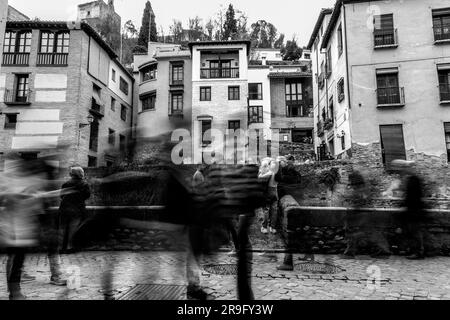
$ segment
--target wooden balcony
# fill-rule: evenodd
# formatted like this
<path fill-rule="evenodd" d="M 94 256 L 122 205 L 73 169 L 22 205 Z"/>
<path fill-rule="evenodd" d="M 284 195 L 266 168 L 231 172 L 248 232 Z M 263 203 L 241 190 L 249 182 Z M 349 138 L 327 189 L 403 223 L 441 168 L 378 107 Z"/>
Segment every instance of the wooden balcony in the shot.
<path fill-rule="evenodd" d="M 5 66 L 27 66 L 29 65 L 29 61 L 30 53 L 3 53 L 3 58 L 2 65 Z"/>
<path fill-rule="evenodd" d="M 68 64 L 68 53 L 38 53 L 37 60 L 37 65 L 40 66 L 67 66 Z"/>

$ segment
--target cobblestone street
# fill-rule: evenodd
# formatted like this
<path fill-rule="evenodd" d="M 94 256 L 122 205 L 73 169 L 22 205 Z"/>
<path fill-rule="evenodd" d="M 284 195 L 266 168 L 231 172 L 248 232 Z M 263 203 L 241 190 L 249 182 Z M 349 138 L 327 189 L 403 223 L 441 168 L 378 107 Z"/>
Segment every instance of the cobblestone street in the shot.
<path fill-rule="evenodd" d="M 302 261 L 298 260 L 299 255 L 295 255 L 296 267 L 293 272 L 281 272 L 276 270 L 276 266 L 282 261 L 283 254 L 269 255 L 254 253 L 252 284 L 256 299 L 265 300 L 339 300 L 343 299 L 430 300 L 450 300 L 450 258 L 439 257 L 416 261 L 411 261 L 401 257 L 392 257 L 388 259 L 378 260 L 361 256 L 356 260 L 345 260 L 335 256 L 325 256 L 317 255 L 314 260 L 318 263 L 326 263 L 328 267 L 334 266 L 332 274 L 317 274 L 301 268 Z M 114 282 L 112 295 L 117 299 L 138 284 L 185 285 L 185 252 L 86 252 L 69 255 L 62 255 L 61 260 L 64 271 L 76 278 L 79 270 L 81 283 L 79 289 L 69 289 L 65 287 L 56 287 L 49 284 L 50 273 L 47 257 L 43 254 L 28 255 L 25 264 L 25 270 L 28 275 L 35 276 L 36 280 L 23 283 L 23 290 L 28 299 L 37 300 L 96 300 L 103 299 L 101 281 L 103 272 L 114 264 Z M 202 269 L 201 282 L 213 299 L 226 300 L 236 300 L 236 277 L 211 274 Z M 206 257 L 203 261 L 203 265 L 216 264 L 234 264 L 236 259 L 221 252 L 214 256 Z M 5 272 L 6 258 L 3 254 L 0 258 L 1 263 L 0 286 L 0 299 L 7 299 Z"/>

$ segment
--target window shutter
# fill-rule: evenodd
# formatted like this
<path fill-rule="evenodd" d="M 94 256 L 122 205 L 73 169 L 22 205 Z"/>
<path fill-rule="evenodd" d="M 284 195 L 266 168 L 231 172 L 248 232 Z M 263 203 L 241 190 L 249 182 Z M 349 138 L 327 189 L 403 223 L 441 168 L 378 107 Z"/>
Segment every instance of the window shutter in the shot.
<path fill-rule="evenodd" d="M 387 169 L 391 169 L 392 161 L 399 159 L 402 160 L 406 160 L 406 154 L 404 142 L 403 132 L 402 125 L 381 125 L 380 130 L 385 164 Z"/>
<path fill-rule="evenodd" d="M 444 122 L 444 128 L 446 133 L 450 133 L 450 122 L 446 122 L 445 124 Z"/>
<path fill-rule="evenodd" d="M 441 9 L 436 9 L 432 11 L 433 16 L 439 16 L 446 15 L 450 15 L 450 8 L 445 8 Z"/>

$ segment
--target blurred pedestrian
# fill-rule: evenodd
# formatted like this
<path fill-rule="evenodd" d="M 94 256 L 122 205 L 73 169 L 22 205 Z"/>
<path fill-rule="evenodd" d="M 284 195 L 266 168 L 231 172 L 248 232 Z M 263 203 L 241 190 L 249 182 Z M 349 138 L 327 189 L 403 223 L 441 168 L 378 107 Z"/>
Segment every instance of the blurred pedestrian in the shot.
<path fill-rule="evenodd" d="M 62 189 L 61 202 L 59 210 L 60 214 L 60 224 L 63 235 L 63 250 L 67 252 L 71 252 L 74 250 L 73 243 L 73 237 L 78 228 L 87 215 L 85 202 L 90 196 L 90 189 L 88 184 L 85 180 L 84 170 L 80 167 L 72 167 L 70 170 L 70 180 L 63 184 Z"/>
<path fill-rule="evenodd" d="M 405 234 L 409 239 L 411 254 L 406 258 L 415 260 L 425 258 L 425 253 L 424 236 L 425 230 L 423 226 L 425 222 L 423 195 L 423 184 L 422 180 L 418 175 L 414 167 L 414 161 L 395 160 L 393 163 L 395 169 L 399 170 L 400 174 L 404 181 L 404 206 L 406 209 L 402 216 L 402 223 Z"/>
<path fill-rule="evenodd" d="M 267 182 L 267 191 L 266 193 L 269 209 L 268 213 L 265 213 L 261 229 L 261 233 L 265 234 L 269 232 L 273 234 L 277 233 L 276 227 L 278 216 L 278 183 L 275 178 L 275 177 L 279 170 L 279 162 L 273 159 L 271 159 L 267 167 L 267 162 L 264 163 L 257 178 Z"/>

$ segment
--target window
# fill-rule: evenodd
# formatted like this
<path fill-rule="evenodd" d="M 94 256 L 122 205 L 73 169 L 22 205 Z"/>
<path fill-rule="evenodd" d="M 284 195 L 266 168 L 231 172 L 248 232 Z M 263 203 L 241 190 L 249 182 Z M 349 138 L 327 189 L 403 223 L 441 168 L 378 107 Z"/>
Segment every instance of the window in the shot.
<path fill-rule="evenodd" d="M 233 61 L 236 67 L 232 68 L 232 60 L 210 60 L 209 63 L 209 68 L 201 68 L 201 78 L 206 79 L 213 78 L 211 79 L 220 78 L 239 78 L 239 65 L 238 61 Z"/>
<path fill-rule="evenodd" d="M 17 114 L 5 114 L 5 123 L 4 128 L 7 129 L 14 129 L 16 128 L 17 120 Z"/>
<path fill-rule="evenodd" d="M 56 53 L 68 53 L 69 51 L 70 35 L 68 32 L 64 32 L 62 33 L 56 33 L 56 37 L 55 50 Z"/>
<path fill-rule="evenodd" d="M 346 148 L 345 135 L 341 135 L 341 148 L 343 152 Z"/>
<path fill-rule="evenodd" d="M 444 69 L 444 67 L 442 67 L 438 66 L 439 87 L 440 91 L 440 100 L 445 102 L 450 101 L 450 65 Z"/>
<path fill-rule="evenodd" d="M 24 103 L 29 102 L 29 75 L 27 74 L 19 74 L 17 75 L 16 76 L 16 88 L 13 102 L 20 103 Z"/>
<path fill-rule="evenodd" d="M 40 47 L 40 53 L 52 53 L 54 52 L 54 48 L 55 34 L 52 32 L 41 32 Z"/>
<path fill-rule="evenodd" d="M 97 158 L 92 156 L 88 156 L 88 167 L 97 167 Z"/>
<path fill-rule="evenodd" d="M 328 108 L 328 119 L 331 120 L 331 123 L 334 123 L 334 101 L 333 96 L 332 96 L 329 101 Z"/>
<path fill-rule="evenodd" d="M 338 30 L 338 48 L 339 56 L 341 56 L 343 52 L 343 40 L 342 25 L 339 25 Z"/>
<path fill-rule="evenodd" d="M 211 87 L 200 87 L 200 101 L 211 101 Z"/>
<path fill-rule="evenodd" d="M 212 122 L 211 120 L 205 120 L 201 121 L 201 129 L 202 129 L 201 133 L 202 133 L 201 139 L 202 145 L 206 146 L 211 144 L 212 142 L 211 134 Z M 209 130 L 209 134 L 205 134 L 208 132 Z"/>
<path fill-rule="evenodd" d="M 184 67 L 182 63 L 172 63 L 171 82 L 171 84 L 182 84 L 184 79 Z"/>
<path fill-rule="evenodd" d="M 248 110 L 248 112 L 249 124 L 254 123 L 263 123 L 263 107 L 261 106 L 250 106 Z"/>
<path fill-rule="evenodd" d="M 126 121 L 127 119 L 127 107 L 125 105 L 121 105 L 121 120 Z"/>
<path fill-rule="evenodd" d="M 25 160 L 37 160 L 38 158 L 38 152 L 23 152 L 21 153 L 20 154 L 21 158 Z"/>
<path fill-rule="evenodd" d="M 157 64 L 152 64 L 154 65 L 149 66 L 142 70 L 142 82 L 143 82 L 156 79 L 157 77 Z"/>
<path fill-rule="evenodd" d="M 262 100 L 263 98 L 263 96 L 262 83 L 249 83 L 249 99 L 252 100 Z"/>
<path fill-rule="evenodd" d="M 31 31 L 22 31 L 18 32 L 10 31 L 5 32 L 4 44 L 3 48 L 5 53 L 31 53 L 31 45 L 32 35 Z"/>
<path fill-rule="evenodd" d="M 450 122 L 446 122 L 445 124 L 444 122 L 445 140 L 447 152 L 448 161 L 450 164 Z"/>
<path fill-rule="evenodd" d="M 126 137 L 123 135 L 119 135 L 120 151 L 123 152 L 126 150 Z"/>
<path fill-rule="evenodd" d="M 328 48 L 327 53 L 326 71 L 326 74 L 328 78 L 332 73 L 332 52 L 331 48 L 332 47 Z"/>
<path fill-rule="evenodd" d="M 116 70 L 112 69 L 112 81 L 115 82 L 116 82 Z"/>
<path fill-rule="evenodd" d="M 171 114 L 182 114 L 183 112 L 183 93 L 179 92 L 180 93 L 172 93 L 171 98 Z"/>
<path fill-rule="evenodd" d="M 127 81 L 121 77 L 120 78 L 120 90 L 126 95 L 128 95 L 129 91 L 129 85 Z"/>
<path fill-rule="evenodd" d="M 69 51 L 70 39 L 70 32 L 62 32 L 42 31 L 40 35 L 40 41 L 38 58 L 37 63 L 39 65 L 67 65 L 68 61 L 67 59 L 67 55 Z"/>
<path fill-rule="evenodd" d="M 240 129 L 240 121 L 238 120 L 233 120 L 228 122 L 228 129 L 232 130 L 236 130 Z"/>
<path fill-rule="evenodd" d="M 302 86 L 301 82 L 287 80 L 285 84 L 285 88 L 286 100 L 287 104 L 296 103 L 300 101 L 302 101 Z"/>
<path fill-rule="evenodd" d="M 240 100 L 240 87 L 238 86 L 229 86 L 228 89 L 228 100 Z"/>
<path fill-rule="evenodd" d="M 90 133 L 89 150 L 96 152 L 97 152 L 98 148 L 98 140 L 99 128 L 99 124 L 98 119 L 96 119 L 91 123 L 90 128 Z"/>
<path fill-rule="evenodd" d="M 396 32 L 394 26 L 393 14 L 386 14 L 374 16 L 374 43 L 375 47 L 391 46 L 396 44 Z"/>
<path fill-rule="evenodd" d="M 405 149 L 403 132 L 402 125 L 382 125 L 380 127 L 381 143 L 383 162 L 385 166 L 388 170 L 392 168 L 392 161 L 399 159 L 402 160 L 406 160 L 406 154 Z"/>
<path fill-rule="evenodd" d="M 32 35 L 31 31 L 22 31 L 18 32 L 10 31 L 6 31 L 5 34 L 3 48 L 3 58 L 2 65 L 28 65 L 31 48 L 31 43 Z"/>
<path fill-rule="evenodd" d="M 305 53 L 304 56 L 304 58 L 309 60 L 310 58 L 311 60 L 311 55 L 309 53 Z"/>
<path fill-rule="evenodd" d="M 111 110 L 115 112 L 116 100 L 114 97 L 111 97 Z"/>
<path fill-rule="evenodd" d="M 153 94 L 146 95 L 142 97 L 141 98 L 142 107 L 142 111 L 153 110 L 155 110 L 156 98 L 156 93 L 151 93 Z"/>
<path fill-rule="evenodd" d="M 111 145 L 115 145 L 115 131 L 112 129 L 108 129 L 108 143 Z"/>
<path fill-rule="evenodd" d="M 337 85 L 338 101 L 341 102 L 345 99 L 345 91 L 344 78 L 341 78 L 338 83 Z"/>
<path fill-rule="evenodd" d="M 378 69 L 377 72 L 377 93 L 378 105 L 388 105 L 403 104 L 403 88 L 399 88 L 398 74 L 398 70 L 394 69 Z"/>
<path fill-rule="evenodd" d="M 434 35 L 435 41 L 441 41 L 450 40 L 450 8 L 444 8 L 446 9 L 433 10 L 433 23 Z"/>

